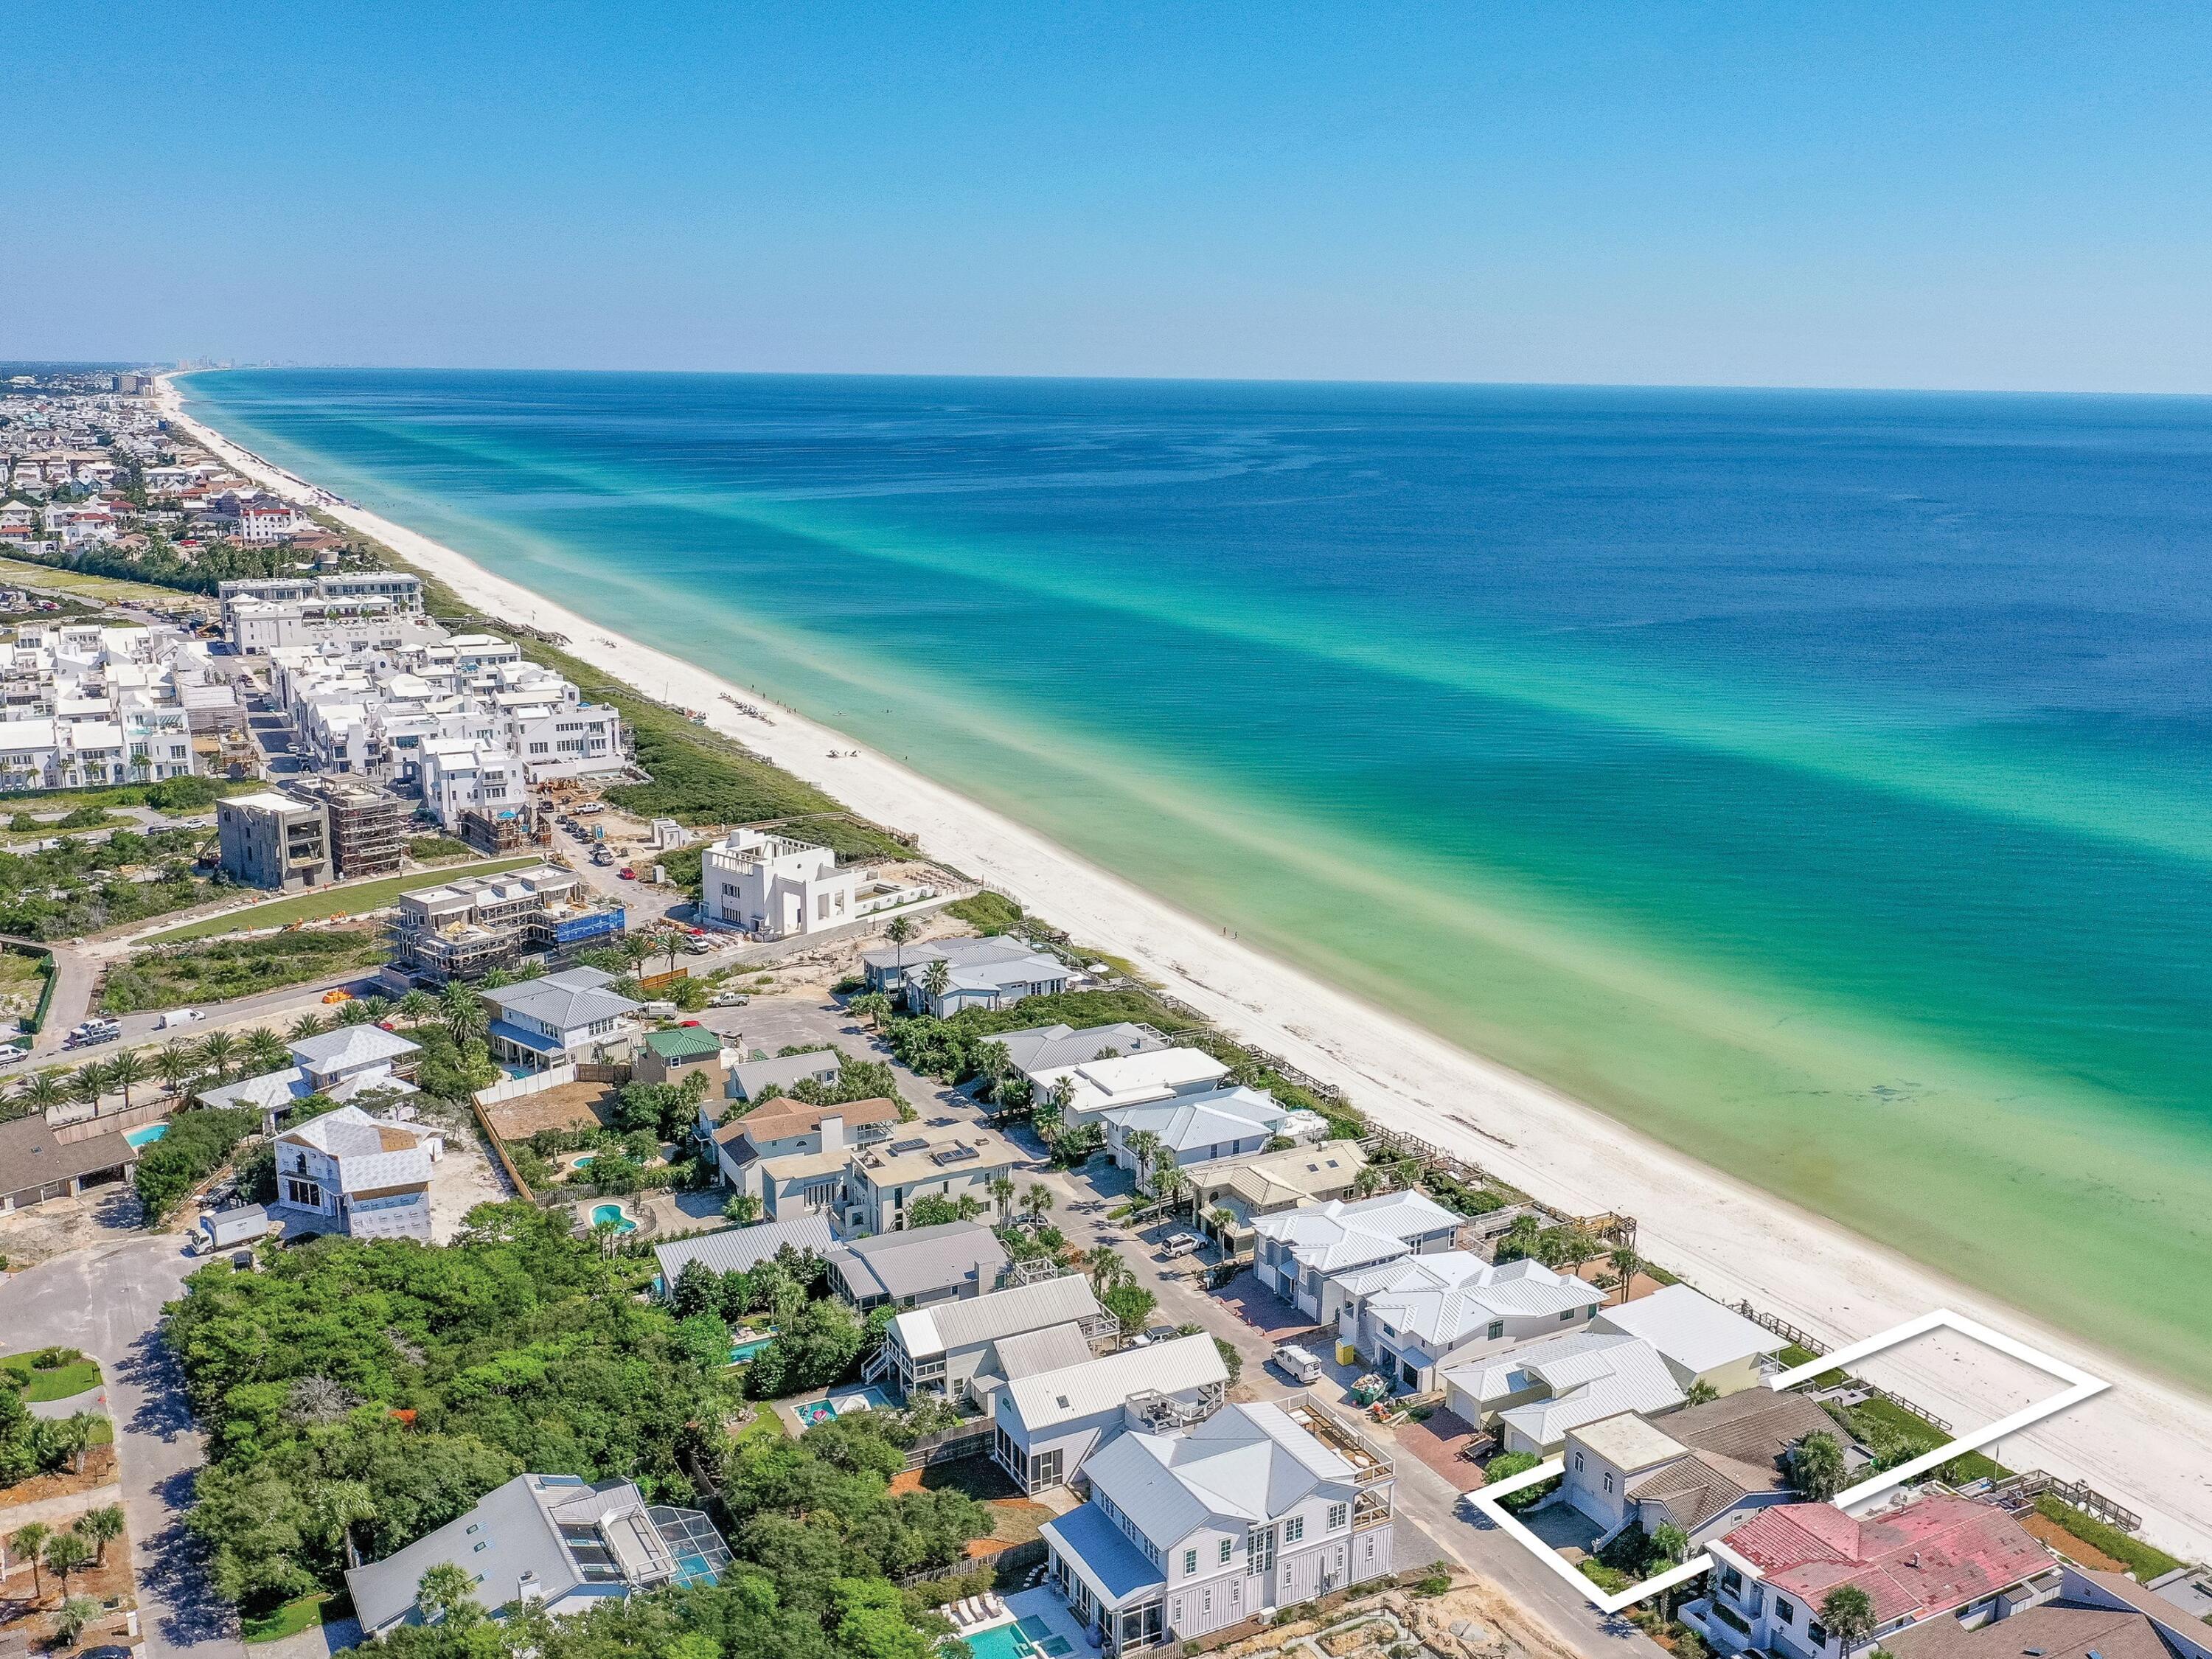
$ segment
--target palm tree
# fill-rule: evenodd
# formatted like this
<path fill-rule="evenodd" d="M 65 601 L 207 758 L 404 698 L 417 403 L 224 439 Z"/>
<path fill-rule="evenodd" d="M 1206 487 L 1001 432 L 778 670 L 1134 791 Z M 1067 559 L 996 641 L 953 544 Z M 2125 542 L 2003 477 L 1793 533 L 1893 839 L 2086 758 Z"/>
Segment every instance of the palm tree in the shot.
<path fill-rule="evenodd" d="M 100 1612 L 100 1603 L 89 1596 L 67 1597 L 53 1620 L 54 1634 L 60 1646 L 66 1648 L 74 1646 L 82 1637 L 85 1630 Z"/>
<path fill-rule="evenodd" d="M 398 1004 L 398 1013 L 411 1025 L 419 1025 L 434 1014 L 438 1009 L 437 1000 L 419 988 L 409 989 Z"/>
<path fill-rule="evenodd" d="M 1687 1558 L 1692 1540 L 1684 1530 L 1670 1522 L 1662 1522 L 1651 1533 L 1651 1545 L 1656 1553 L 1670 1564 L 1679 1565 Z"/>
<path fill-rule="evenodd" d="M 94 1419 L 91 1413 L 80 1412 L 52 1424 L 48 1431 L 49 1442 L 70 1464 L 75 1473 L 82 1474 L 84 1455 L 90 1446 Z"/>
<path fill-rule="evenodd" d="M 392 1004 L 390 999 L 378 994 L 372 994 L 361 1000 L 361 1004 L 373 1023 L 380 1023 L 391 1015 L 392 1009 Z"/>
<path fill-rule="evenodd" d="M 910 917 L 902 915 L 893 918 L 884 929 L 884 936 L 895 946 L 895 970 L 901 987 L 904 987 L 902 951 L 904 944 L 913 938 L 916 930 Z"/>
<path fill-rule="evenodd" d="M 1017 1188 L 1015 1183 L 1008 1175 L 1001 1174 L 992 1179 L 988 1184 L 988 1189 L 997 1207 L 1000 1225 L 1004 1226 L 1009 1219 Z"/>
<path fill-rule="evenodd" d="M 440 996 L 441 1014 L 451 1038 L 457 1047 L 463 1046 L 489 1023 L 478 998 L 466 987 L 457 981 L 450 981 L 444 988 Z"/>
<path fill-rule="evenodd" d="M 623 935 L 618 947 L 629 966 L 634 975 L 653 954 L 653 945 L 640 934 L 630 933 Z"/>
<path fill-rule="evenodd" d="M 43 1071 L 26 1079 L 15 1093 L 15 1100 L 41 1114 L 67 1100 L 70 1097 L 67 1085 L 52 1071 Z"/>
<path fill-rule="evenodd" d="M 146 1063 L 136 1050 L 125 1050 L 115 1056 L 106 1066 L 106 1079 L 109 1086 L 120 1090 L 125 1110 L 131 1106 L 131 1088 L 146 1082 L 149 1074 Z"/>
<path fill-rule="evenodd" d="M 1194 1190 L 1194 1183 L 1181 1170 L 1173 1152 L 1164 1150 L 1159 1155 L 1153 1177 L 1152 1188 L 1156 1196 L 1171 1214 L 1182 1197 Z"/>
<path fill-rule="evenodd" d="M 322 1483 L 317 1489 L 313 1503 L 316 1521 L 325 1540 L 342 1543 L 349 1566 L 358 1566 L 362 1559 L 355 1539 L 354 1528 L 360 1523 L 374 1520 L 379 1513 L 370 1488 L 362 1481 L 346 1480 Z"/>
<path fill-rule="evenodd" d="M 322 1034 L 330 1028 L 324 1016 L 308 1011 L 295 1018 L 288 1029 L 287 1035 L 291 1041 L 299 1042 Z"/>
<path fill-rule="evenodd" d="M 46 1543 L 44 1553 L 45 1565 L 60 1577 L 62 1593 L 66 1598 L 69 1579 L 71 1574 L 82 1569 L 94 1558 L 93 1546 L 84 1538 L 71 1531 L 54 1534 Z"/>
<path fill-rule="evenodd" d="M 1145 1185 L 1151 1164 L 1162 1145 L 1156 1133 L 1147 1130 L 1140 1130 L 1127 1136 L 1123 1146 L 1134 1157 L 1136 1182 L 1140 1188 Z"/>
<path fill-rule="evenodd" d="M 156 1049 L 153 1063 L 155 1071 L 172 1097 L 179 1094 L 185 1084 L 198 1072 L 198 1063 L 191 1044 L 180 1039 L 171 1039 Z"/>
<path fill-rule="evenodd" d="M 107 1504 L 87 1511 L 75 1522 L 75 1529 L 94 1543 L 96 1549 L 95 1565 L 104 1565 L 106 1547 L 109 1541 L 123 1535 L 125 1529 L 125 1517 L 120 1504 Z"/>
<path fill-rule="evenodd" d="M 1789 1453 L 1789 1463 L 1793 1484 L 1804 1497 L 1818 1503 L 1830 1500 L 1843 1486 L 1848 1469 L 1840 1443 L 1834 1435 L 1823 1431 L 1814 1431 L 1802 1438 Z"/>
<path fill-rule="evenodd" d="M 68 1086 L 70 1097 L 84 1104 L 95 1106 L 107 1088 L 108 1067 L 97 1060 L 88 1063 L 71 1074 Z"/>
<path fill-rule="evenodd" d="M 344 1027 L 356 1027 L 362 1024 L 374 1023 L 374 1018 L 365 999 L 353 999 L 343 1003 L 338 1011 L 338 1023 Z"/>
<path fill-rule="evenodd" d="M 228 1031 L 217 1030 L 210 1033 L 198 1042 L 198 1050 L 201 1063 L 214 1072 L 219 1083 L 226 1079 L 238 1049 L 238 1041 Z"/>
<path fill-rule="evenodd" d="M 460 1614 L 464 1609 L 477 1607 L 472 1593 L 475 1583 L 471 1575 L 458 1565 L 448 1562 L 430 1566 L 418 1583 L 416 1601 L 434 1624 Z"/>
<path fill-rule="evenodd" d="M 1041 1220 L 1042 1216 L 1054 1207 L 1055 1199 L 1052 1190 L 1040 1183 L 1031 1185 L 1024 1195 L 1024 1207 L 1033 1225 Z"/>
<path fill-rule="evenodd" d="M 1235 1213 L 1224 1206 L 1217 1205 L 1207 1212 L 1206 1220 L 1214 1233 L 1220 1247 L 1225 1253 L 1229 1249 L 1231 1238 L 1237 1224 Z"/>
<path fill-rule="evenodd" d="M 260 1026 L 246 1035 L 243 1048 L 244 1062 L 258 1073 L 273 1071 L 284 1066 L 289 1058 L 287 1044 L 274 1030 Z"/>
<path fill-rule="evenodd" d="M 925 990 L 933 1002 L 939 1002 L 949 987 L 951 975 L 949 964 L 943 957 L 930 962 L 923 975 L 922 981 Z"/>
<path fill-rule="evenodd" d="M 1872 1633 L 1875 1621 L 1874 1603 L 1868 1591 L 1856 1584 L 1846 1583 L 1830 1591 L 1820 1605 L 1821 1623 L 1838 1638 L 1843 1659 L 1849 1659 L 1854 1647 Z"/>
<path fill-rule="evenodd" d="M 41 1551 L 52 1534 L 52 1529 L 44 1523 L 33 1522 L 25 1524 L 14 1534 L 11 1542 L 18 1556 L 29 1561 L 33 1568 L 34 1582 L 33 1603 L 43 1599 Z"/>

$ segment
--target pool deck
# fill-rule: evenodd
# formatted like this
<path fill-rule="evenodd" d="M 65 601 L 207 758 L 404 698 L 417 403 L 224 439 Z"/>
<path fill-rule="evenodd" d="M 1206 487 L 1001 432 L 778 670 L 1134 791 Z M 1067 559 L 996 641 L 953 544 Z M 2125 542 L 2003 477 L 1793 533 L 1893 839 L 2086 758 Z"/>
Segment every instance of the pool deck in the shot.
<path fill-rule="evenodd" d="M 1084 1625 L 1074 1616 L 1058 1591 L 1048 1583 L 1003 1595 L 1002 1599 L 1016 1620 L 1030 1617 L 1040 1618 L 1071 1644 L 1070 1658 L 1097 1652 Z"/>
<path fill-rule="evenodd" d="M 801 1435 L 811 1424 L 801 1413 L 828 1401 L 833 1407 L 833 1415 L 844 1415 L 848 1411 L 865 1409 L 893 1410 L 893 1402 L 879 1389 L 841 1386 L 772 1402 L 772 1408 L 787 1425 L 790 1435 Z"/>

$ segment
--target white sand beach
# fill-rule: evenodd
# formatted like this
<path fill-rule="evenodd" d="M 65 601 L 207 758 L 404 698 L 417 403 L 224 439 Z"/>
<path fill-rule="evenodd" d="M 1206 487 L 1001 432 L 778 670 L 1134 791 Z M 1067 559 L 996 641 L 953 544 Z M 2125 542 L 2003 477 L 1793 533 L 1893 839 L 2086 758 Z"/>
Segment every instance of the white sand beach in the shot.
<path fill-rule="evenodd" d="M 836 732 L 775 707 L 773 726 L 744 717 L 720 698 L 738 687 L 508 582 L 442 545 L 330 496 L 246 453 L 183 414 L 166 378 L 161 393 L 185 428 L 271 490 L 313 504 L 383 543 L 486 612 L 567 635 L 578 653 L 635 685 L 665 688 L 670 700 L 706 711 L 709 723 L 878 823 L 917 834 L 929 854 L 1006 891 L 1079 939 L 1122 956 L 1236 1035 L 1339 1085 L 1375 1119 L 1447 1146 L 1555 1205 L 1581 1213 L 1621 1210 L 1639 1218 L 1643 1254 L 1718 1298 L 1743 1298 L 1838 1346 L 1945 1306 L 2062 1355 L 2114 1382 L 2108 1393 L 1991 1450 L 2009 1466 L 2085 1481 L 2145 1516 L 2144 1536 L 2186 1558 L 2212 1557 L 2212 1399 L 2184 1390 L 1873 1243 L 1674 1152 L 1603 1115 L 1254 951 L 1035 834 Z M 2058 1387 L 1950 1340 L 1931 1339 L 1862 1368 L 1872 1378 L 1964 1426 L 1989 1422 Z"/>

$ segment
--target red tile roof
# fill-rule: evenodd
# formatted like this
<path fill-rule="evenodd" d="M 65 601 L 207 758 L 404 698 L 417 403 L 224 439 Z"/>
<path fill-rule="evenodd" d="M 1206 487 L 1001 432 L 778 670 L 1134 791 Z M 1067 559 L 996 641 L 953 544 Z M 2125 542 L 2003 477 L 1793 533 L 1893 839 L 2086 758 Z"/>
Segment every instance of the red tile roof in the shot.
<path fill-rule="evenodd" d="M 1757 1565 L 1765 1582 L 1777 1589 L 1797 1595 L 1815 1608 L 1835 1587 L 1851 1583 L 1868 1591 L 1879 1624 L 1950 1611 L 2051 1567 L 2054 1559 L 2012 1518 L 1996 1508 L 1948 1495 L 1936 1495 L 1856 1521 L 1829 1504 L 1792 1504 L 1769 1509 L 1725 1537 L 1725 1546 Z"/>

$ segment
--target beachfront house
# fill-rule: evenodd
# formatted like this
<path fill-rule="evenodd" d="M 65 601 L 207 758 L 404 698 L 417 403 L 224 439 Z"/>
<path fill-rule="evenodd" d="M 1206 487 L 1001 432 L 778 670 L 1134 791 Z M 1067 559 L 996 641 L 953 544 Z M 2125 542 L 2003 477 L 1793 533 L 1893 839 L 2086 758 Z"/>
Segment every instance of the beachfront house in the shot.
<path fill-rule="evenodd" d="M 1057 959 L 1013 937 L 939 939 L 862 953 L 862 964 L 869 990 L 884 993 L 909 1009 L 944 1018 L 969 1007 L 992 1009 L 1010 1006 L 1034 995 L 1056 994 L 1066 990 L 1071 971 Z M 947 969 L 944 989 L 932 992 L 927 984 L 933 963 L 942 962 Z"/>
<path fill-rule="evenodd" d="M 1873 1604 L 1872 1646 L 1936 1620 L 1969 1630 L 2003 1620 L 2057 1596 L 2063 1576 L 2051 1554 L 2002 1509 L 1937 1492 L 1857 1518 L 1826 1504 L 1791 1504 L 1768 1508 L 1707 1546 L 1716 1563 L 1705 1595 L 1684 1605 L 1680 1614 L 1717 1651 L 1728 1655 L 1755 1648 L 1789 1659 L 1850 1659 L 1844 1643 L 1821 1623 L 1820 1604 L 1844 1584 L 1863 1589 Z"/>
<path fill-rule="evenodd" d="M 1034 1494 L 1071 1480 L 1102 1441 L 1127 1428 L 1164 1432 L 1200 1420 L 1218 1408 L 1224 1397 L 1228 1375 L 1213 1337 L 1197 1333 L 1093 1358 L 1087 1349 L 1074 1364 L 1008 1378 L 994 1400 L 993 1456 L 1023 1490 Z"/>
<path fill-rule="evenodd" d="M 1210 1095 L 1222 1089 L 1230 1072 L 1227 1065 L 1199 1049 L 1170 1047 L 1066 1064 L 1029 1073 L 1040 1099 L 1064 1087 L 1068 1097 L 1060 1110 L 1063 1123 L 1075 1128 L 1099 1121 L 1115 1109 L 1152 1104 L 1181 1097 Z"/>
<path fill-rule="evenodd" d="M 988 1407 L 991 1395 L 1007 1381 L 1009 1363 L 1024 1376 L 1079 1361 L 1118 1333 L 1118 1322 L 1101 1309 L 1086 1278 L 1068 1275 L 914 1309 L 894 1316 L 885 1328 L 884 1340 L 864 1374 L 866 1381 L 884 1382 L 905 1397 L 923 1392 Z M 1036 1342 L 1021 1340 L 1044 1331 L 1055 1334 Z M 1011 1360 L 1000 1350 L 1011 1343 L 1015 1353 Z"/>
<path fill-rule="evenodd" d="M 818 933 L 860 919 L 856 894 L 864 872 L 857 868 L 839 869 L 833 850 L 793 838 L 741 827 L 703 852 L 702 876 L 704 910 L 713 921 L 763 939 L 781 939 Z"/>
<path fill-rule="evenodd" d="M 1588 1322 L 1597 1315 L 1601 1294 L 1586 1283 L 1526 1259 L 1496 1266 L 1468 1251 L 1446 1251 L 1425 1255 L 1407 1255 L 1332 1276 L 1338 1305 L 1337 1342 L 1388 1379 L 1395 1389 L 1419 1394 L 1437 1389 L 1443 1369 Z"/>
<path fill-rule="evenodd" d="M 289 1222 L 334 1221 L 337 1230 L 359 1238 L 406 1238 L 431 1243 L 433 1218 L 428 1189 L 434 1161 L 443 1154 L 442 1133 L 392 1116 L 375 1116 L 349 1104 L 283 1131 L 273 1143 L 276 1196 L 270 1209 L 278 1219 Z"/>
<path fill-rule="evenodd" d="M 647 1503 L 637 1486 L 627 1481 L 591 1482 L 574 1475 L 524 1474 L 494 1489 L 459 1517 L 380 1561 L 347 1571 L 346 1584 L 364 1635 L 374 1639 L 407 1624 L 426 1622 L 417 1596 L 422 1579 L 434 1567 L 450 1565 L 462 1569 L 480 1606 L 493 1610 L 515 1602 L 565 1618 L 630 1593 L 670 1586 L 714 1583 L 732 1561 L 731 1552 L 702 1511 Z"/>
<path fill-rule="evenodd" d="M 845 1301 L 863 1315 L 878 1306 L 916 1308 L 943 1301 L 976 1297 L 994 1289 L 1009 1264 L 1008 1254 L 991 1227 L 979 1220 L 963 1220 L 854 1239 L 829 1253 L 830 1286 Z"/>
<path fill-rule="evenodd" d="M 1650 1416 L 1682 1406 L 1687 1397 L 1657 1352 L 1641 1340 L 1583 1327 L 1565 1334 L 1492 1352 L 1442 1370 L 1446 1407 L 1467 1422 L 1495 1431 L 1504 1450 L 1549 1455 L 1560 1449 L 1567 1431 L 1629 1411 Z"/>
<path fill-rule="evenodd" d="M 1157 1029 L 1139 1023 L 1119 1022 L 1080 1029 L 1057 1023 L 998 1034 L 994 1039 L 1006 1049 L 1012 1072 L 1026 1079 L 1036 1090 L 1042 1091 L 1061 1069 L 1085 1061 L 1144 1053 L 1173 1046 Z"/>
<path fill-rule="evenodd" d="M 1837 1440 L 1853 1474 L 1867 1466 L 1869 1457 L 1818 1404 L 1799 1395 L 1754 1389 L 1670 1413 L 1656 1423 L 1632 1413 L 1619 1413 L 1566 1431 L 1562 1453 L 1565 1471 L 1559 1498 L 1597 1523 L 1605 1540 L 1632 1523 L 1650 1535 L 1663 1523 L 1677 1527 L 1698 1547 L 1745 1523 L 1757 1510 L 1793 1501 L 1792 1455 L 1808 1435 L 1826 1434 Z"/>
<path fill-rule="evenodd" d="M 1251 1250 L 1257 1238 L 1252 1224 L 1258 1218 L 1350 1196 L 1369 1160 L 1355 1140 L 1337 1139 L 1211 1164 L 1189 1172 L 1194 1188 L 1193 1206 L 1208 1232 L 1232 1255 Z M 1217 1212 L 1225 1212 L 1231 1219 L 1224 1229 L 1215 1219 Z"/>
<path fill-rule="evenodd" d="M 1112 1108 L 1097 1115 L 1105 1127 L 1107 1151 L 1118 1166 L 1135 1172 L 1140 1183 L 1150 1182 L 1152 1159 L 1167 1154 L 1185 1168 L 1262 1152 L 1278 1138 L 1297 1142 L 1315 1142 L 1327 1135 L 1328 1121 L 1314 1112 L 1285 1107 L 1266 1092 L 1238 1085 L 1229 1088 L 1161 1099 L 1154 1103 Z M 1139 1156 L 1140 1135 L 1152 1137 L 1150 1158 Z"/>
<path fill-rule="evenodd" d="M 1341 1296 L 1328 1281 L 1348 1270 L 1410 1255 L 1431 1254 L 1450 1249 L 1461 1224 L 1460 1218 L 1418 1191 L 1401 1191 L 1363 1200 L 1331 1201 L 1257 1218 L 1253 1226 L 1256 1239 L 1255 1274 L 1266 1287 L 1320 1323 L 1335 1323 Z"/>
<path fill-rule="evenodd" d="M 1212 1632 L 1389 1574 L 1394 1570 L 1393 1466 L 1316 1402 L 1300 1395 L 1285 1402 L 1227 1405 L 1193 1425 L 1167 1432 L 1130 1430 L 1111 1437 L 1084 1463 L 1090 1501 L 1045 1523 L 1050 1578 L 1105 1655 L 1194 1641 Z"/>
<path fill-rule="evenodd" d="M 2153 1591 L 2123 1572 L 2100 1571 L 2062 1561 L 2057 1598 L 2010 1612 L 2005 1619 L 1963 1624 L 1956 1620 L 1931 1619 L 1883 1638 L 1892 1659 L 2017 1659 L 2036 1654 L 2045 1659 L 2212 1659 L 2212 1632 L 2197 1609 Z"/>
<path fill-rule="evenodd" d="M 537 1071 L 580 1062 L 607 1063 L 627 1057 L 641 1005 L 611 990 L 615 976 L 596 969 L 578 966 L 526 981 L 477 993 L 494 1012 L 487 1036 L 495 1060 Z"/>
<path fill-rule="evenodd" d="M 956 1203 L 970 1200 L 979 1213 L 988 1213 L 993 1206 L 990 1182 L 1010 1174 L 1023 1155 L 1002 1136 L 971 1123 L 956 1120 L 943 1123 L 902 1126 L 892 1138 L 857 1146 L 849 1157 L 845 1180 L 845 1224 L 848 1231 L 882 1234 L 905 1227 L 907 1210 L 923 1197 L 940 1197 Z"/>
<path fill-rule="evenodd" d="M 1596 1328 L 1640 1338 L 1659 1352 L 1680 1386 L 1686 1391 L 1700 1383 L 1725 1396 L 1759 1383 L 1769 1363 L 1787 1344 L 1784 1338 L 1686 1285 L 1674 1285 L 1621 1305 L 1607 1307 L 1597 1316 Z"/>

